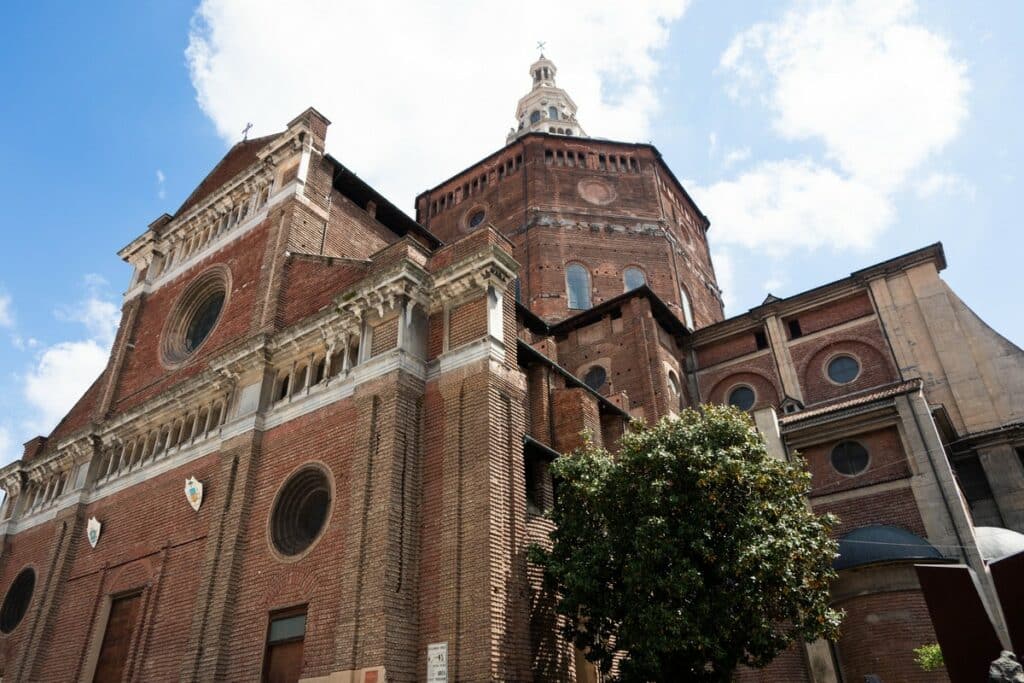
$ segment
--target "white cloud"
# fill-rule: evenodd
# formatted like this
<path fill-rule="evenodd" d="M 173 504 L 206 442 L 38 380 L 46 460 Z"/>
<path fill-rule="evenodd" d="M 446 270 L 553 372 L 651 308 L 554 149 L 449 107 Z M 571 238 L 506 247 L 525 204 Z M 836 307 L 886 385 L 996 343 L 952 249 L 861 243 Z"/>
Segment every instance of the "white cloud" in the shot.
<path fill-rule="evenodd" d="M 923 179 L 915 184 L 914 189 L 919 198 L 925 199 L 940 195 L 947 195 L 960 196 L 973 201 L 976 196 L 976 188 L 973 183 L 959 175 L 950 173 L 932 172 Z"/>
<path fill-rule="evenodd" d="M 725 153 L 722 163 L 723 167 L 727 168 L 738 163 L 745 161 L 751 157 L 751 147 L 744 147 L 740 148 L 731 149 Z"/>
<path fill-rule="evenodd" d="M 162 200 L 166 198 L 166 192 L 165 183 L 166 177 L 162 170 L 158 169 L 156 170 L 157 190 L 158 198 Z"/>
<path fill-rule="evenodd" d="M 16 448 L 15 441 L 9 427 L 5 425 L 0 425 L 0 466 L 4 465 L 18 458 L 20 455 L 19 449 Z"/>
<path fill-rule="evenodd" d="M 718 244 L 731 244 L 753 249 L 763 249 L 779 257 L 794 248 L 815 249 L 824 247 L 841 248 L 865 248 L 892 222 L 893 210 L 889 197 L 871 185 L 847 178 L 810 160 L 784 160 L 761 163 L 732 180 L 716 183 L 709 187 L 692 186 L 691 194 L 712 219 L 713 240 Z"/>
<path fill-rule="evenodd" d="M 911 0 L 809 0 L 796 2 L 778 21 L 756 24 L 737 35 L 720 58 L 720 69 L 729 79 L 726 90 L 740 102 L 762 101 L 773 113 L 773 128 L 785 140 L 822 143 L 824 159 L 763 161 L 735 178 L 692 190 L 715 225 L 717 240 L 750 248 L 766 248 L 778 257 L 795 248 L 865 248 L 871 245 L 893 221 L 893 197 L 909 175 L 956 137 L 966 116 L 969 85 L 965 65 L 952 56 L 949 41 L 915 22 L 916 8 Z"/>
<path fill-rule="evenodd" d="M 768 86 L 767 100 L 775 115 L 774 127 L 785 139 L 822 141 L 828 154 L 847 173 L 885 188 L 898 185 L 907 173 L 955 138 L 967 114 L 966 98 L 969 88 L 965 64 L 952 57 L 949 41 L 915 22 L 916 6 L 911 0 L 834 0 L 830 2 L 801 3 L 776 22 L 758 24 L 737 35 L 721 58 L 721 67 L 734 77 L 736 88 Z"/>
<path fill-rule="evenodd" d="M 718 142 L 717 133 L 713 130 L 709 135 L 709 158 L 713 158 L 717 151 Z"/>
<path fill-rule="evenodd" d="M 727 249 L 715 248 L 712 255 L 717 283 L 722 292 L 723 305 L 727 315 L 737 303 L 735 287 L 735 267 L 732 253 Z"/>
<path fill-rule="evenodd" d="M 547 40 L 546 54 L 557 64 L 559 84 L 577 101 L 581 125 L 592 135 L 629 140 L 647 140 L 650 120 L 659 105 L 653 78 L 658 72 L 657 50 L 667 44 L 669 24 L 683 15 L 689 0 L 648 0 L 624 3 L 607 0 L 580 0 L 545 4 L 538 14 L 513 3 L 449 2 L 440 10 L 433 3 L 290 3 L 287 13 L 273 0 L 205 0 L 196 12 L 186 54 L 198 102 L 226 141 L 237 142 L 247 121 L 255 123 L 254 135 L 278 131 L 294 116 L 311 104 L 333 121 L 327 143 L 332 152 L 409 212 L 415 195 L 503 145 L 506 133 L 514 121 L 515 100 L 529 89 L 528 66 L 537 56 L 532 40 Z"/>
<path fill-rule="evenodd" d="M 45 349 L 40 355 L 35 366 L 25 377 L 24 397 L 37 412 L 27 426 L 35 432 L 47 434 L 72 407 L 105 367 L 109 348 L 91 339 L 82 341 L 62 342 Z"/>
<path fill-rule="evenodd" d="M 12 346 L 19 351 L 23 351 L 35 348 L 39 345 L 39 341 L 33 337 L 23 337 L 17 334 L 11 336 Z"/>
<path fill-rule="evenodd" d="M 12 300 L 9 294 L 0 293 L 0 327 L 13 327 L 14 323 L 14 318 L 12 310 Z"/>
<path fill-rule="evenodd" d="M 34 364 L 23 377 L 23 394 L 33 413 L 26 421 L 25 428 L 33 433 L 48 433 L 73 406 L 106 366 L 109 351 L 116 333 L 120 312 L 116 304 L 105 295 L 106 280 L 97 275 L 91 274 L 84 277 L 86 297 L 75 305 L 58 309 L 54 314 L 58 319 L 83 325 L 87 333 L 86 338 L 56 343 L 41 350 L 36 357 Z"/>
<path fill-rule="evenodd" d="M 107 281 L 100 276 L 95 274 L 87 274 L 84 279 L 87 297 L 73 306 L 59 308 L 55 313 L 56 317 L 61 320 L 77 322 L 84 325 L 92 338 L 98 342 L 109 347 L 112 343 L 120 318 L 120 310 L 116 304 L 105 296 Z"/>

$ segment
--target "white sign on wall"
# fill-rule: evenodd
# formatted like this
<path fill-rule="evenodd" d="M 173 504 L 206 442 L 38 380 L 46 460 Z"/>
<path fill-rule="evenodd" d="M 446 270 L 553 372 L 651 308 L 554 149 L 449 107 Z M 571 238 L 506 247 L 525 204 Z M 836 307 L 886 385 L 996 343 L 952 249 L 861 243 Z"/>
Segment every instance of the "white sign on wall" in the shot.
<path fill-rule="evenodd" d="M 448 683 L 448 646 L 447 642 L 429 644 L 427 652 L 427 683 Z"/>

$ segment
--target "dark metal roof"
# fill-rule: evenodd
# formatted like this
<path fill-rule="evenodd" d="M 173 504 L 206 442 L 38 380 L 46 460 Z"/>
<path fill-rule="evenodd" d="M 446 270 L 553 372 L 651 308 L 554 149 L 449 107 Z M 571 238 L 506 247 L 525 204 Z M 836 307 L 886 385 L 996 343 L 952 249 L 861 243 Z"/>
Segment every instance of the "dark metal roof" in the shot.
<path fill-rule="evenodd" d="M 839 541 L 839 554 L 834 561 L 833 565 L 836 571 L 878 563 L 908 560 L 926 560 L 931 561 L 945 559 L 941 552 L 921 537 L 899 527 L 884 525 L 873 525 L 859 528 L 843 536 Z"/>
<path fill-rule="evenodd" d="M 333 156 L 327 153 L 326 157 L 334 166 L 333 185 L 336 189 L 362 208 L 366 207 L 369 201 L 373 201 L 376 206 L 376 220 L 400 236 L 404 236 L 409 233 L 422 237 L 430 247 L 436 249 L 444 244 L 440 239 L 401 210 Z"/>
<path fill-rule="evenodd" d="M 585 390 L 597 400 L 601 412 L 618 414 L 629 422 L 633 417 L 626 411 L 587 385 L 583 381 L 548 357 L 519 338 L 517 342 L 517 353 L 519 365 L 526 366 L 533 362 L 538 362 L 548 366 L 554 371 L 565 379 L 567 385 Z"/>
<path fill-rule="evenodd" d="M 646 297 L 650 303 L 653 316 L 667 331 L 679 337 L 689 335 L 690 331 L 665 303 L 646 284 L 618 295 L 587 309 L 555 323 L 548 323 L 517 301 L 517 310 L 524 325 L 533 332 L 547 336 L 567 333 L 579 327 L 594 323 L 618 308 L 627 300 L 637 297 Z"/>

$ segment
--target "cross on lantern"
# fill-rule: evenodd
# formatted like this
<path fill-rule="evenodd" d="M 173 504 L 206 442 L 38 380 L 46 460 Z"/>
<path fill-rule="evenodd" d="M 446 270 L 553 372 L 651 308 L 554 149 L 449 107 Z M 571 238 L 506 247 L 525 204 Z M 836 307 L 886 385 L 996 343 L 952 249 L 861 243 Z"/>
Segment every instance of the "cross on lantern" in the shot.
<path fill-rule="evenodd" d="M 243 141 L 247 140 L 247 136 L 249 131 L 253 128 L 253 124 L 249 121 L 243 130 Z"/>

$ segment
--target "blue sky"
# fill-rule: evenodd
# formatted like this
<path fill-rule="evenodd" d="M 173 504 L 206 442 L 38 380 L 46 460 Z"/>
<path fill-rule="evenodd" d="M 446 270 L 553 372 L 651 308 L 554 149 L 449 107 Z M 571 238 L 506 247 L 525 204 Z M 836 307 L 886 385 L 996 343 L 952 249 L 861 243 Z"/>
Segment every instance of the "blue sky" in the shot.
<path fill-rule="evenodd" d="M 782 297 L 846 275 L 850 271 L 935 241 L 943 241 L 950 265 L 944 276 L 965 301 L 1011 341 L 1024 344 L 1024 320 L 1019 314 L 1018 255 L 1024 247 L 1016 206 L 1023 186 L 1017 164 L 1024 150 L 1020 125 L 1024 56 L 1017 34 L 1024 23 L 1024 3 L 869 0 L 750 2 L 731 0 L 560 3 L 535 14 L 497 3 L 452 3 L 445 12 L 426 3 L 289 3 L 290 13 L 268 0 L 214 0 L 200 5 L 167 3 L 17 4 L 4 8 L 0 60 L 7 66 L 0 110 L 0 199 L 5 210 L 0 247 L 0 463 L 19 455 L 21 442 L 48 431 L 103 366 L 129 273 L 115 253 L 163 212 L 171 213 L 252 120 L 255 135 L 278 130 L 305 106 L 314 105 L 332 120 L 327 148 L 410 212 L 414 195 L 501 146 L 529 80 L 526 71 L 540 39 L 559 68 L 559 83 L 578 101 L 580 121 L 591 136 L 654 142 L 712 220 L 710 237 L 729 314 L 741 313 L 771 292 Z"/>

